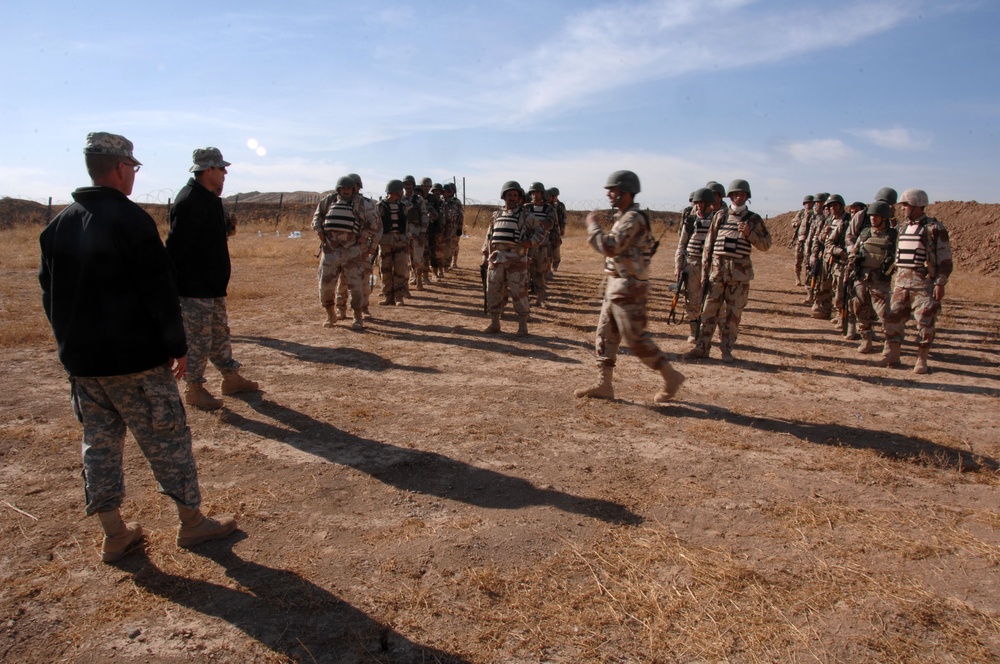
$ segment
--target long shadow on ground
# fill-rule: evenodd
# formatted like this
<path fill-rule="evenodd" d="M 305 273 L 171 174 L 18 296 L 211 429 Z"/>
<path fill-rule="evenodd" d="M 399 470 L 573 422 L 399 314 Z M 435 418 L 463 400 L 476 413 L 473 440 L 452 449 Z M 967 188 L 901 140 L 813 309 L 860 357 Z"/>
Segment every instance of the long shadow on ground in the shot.
<path fill-rule="evenodd" d="M 850 447 L 857 449 L 871 449 L 888 458 L 901 459 L 934 467 L 967 472 L 974 471 L 997 471 L 1000 467 L 998 461 L 989 457 L 965 452 L 924 439 L 889 432 L 838 424 L 816 424 L 808 422 L 774 419 L 766 417 L 742 415 L 719 406 L 691 403 L 677 403 L 664 406 L 643 406 L 667 416 L 717 421 L 721 420 L 734 425 L 788 435 L 813 444 Z"/>
<path fill-rule="evenodd" d="M 548 505 L 563 511 L 617 524 L 639 524 L 643 519 L 622 505 L 602 499 L 581 497 L 555 490 L 538 488 L 526 480 L 471 465 L 434 452 L 403 448 L 390 444 L 355 436 L 331 425 L 269 400 L 249 396 L 244 400 L 253 410 L 281 425 L 248 418 L 229 410 L 224 415 L 226 423 L 262 437 L 284 443 L 339 464 L 351 467 L 384 483 L 402 490 L 453 500 L 484 508 L 513 510 L 534 506 Z"/>
<path fill-rule="evenodd" d="M 142 553 L 136 551 L 116 566 L 131 573 L 136 586 L 176 604 L 224 620 L 274 652 L 294 661 L 305 662 L 383 661 L 400 662 L 467 662 L 461 657 L 417 644 L 296 573 L 269 567 L 243 559 L 232 550 L 232 544 L 246 536 L 241 534 L 227 541 L 203 545 L 196 553 L 212 560 L 225 569 L 225 574 L 239 585 L 237 589 L 206 581 L 170 574 L 160 569 Z"/>

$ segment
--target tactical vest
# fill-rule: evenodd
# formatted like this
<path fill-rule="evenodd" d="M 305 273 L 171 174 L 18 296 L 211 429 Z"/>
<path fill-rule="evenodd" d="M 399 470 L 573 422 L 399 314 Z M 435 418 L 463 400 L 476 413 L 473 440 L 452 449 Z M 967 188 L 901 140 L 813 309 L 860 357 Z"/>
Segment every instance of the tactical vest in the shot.
<path fill-rule="evenodd" d="M 546 236 L 551 229 L 551 222 L 549 216 L 550 205 L 546 204 L 537 205 L 531 204 L 526 206 L 529 215 L 537 221 L 537 226 L 545 230 Z"/>
<path fill-rule="evenodd" d="M 383 228 L 385 233 L 405 233 L 406 229 L 406 218 L 404 206 L 400 202 L 395 203 L 385 202 L 383 204 L 382 220 Z"/>
<path fill-rule="evenodd" d="M 898 267 L 915 269 L 925 267 L 927 259 L 926 237 L 927 235 L 926 224 L 909 222 L 899 235 L 897 244 L 896 263 Z"/>
<path fill-rule="evenodd" d="M 880 269 L 889 254 L 893 240 L 892 229 L 887 229 L 884 235 L 880 236 L 873 235 L 873 231 L 868 233 L 863 233 L 859 249 L 861 258 L 861 268 L 868 270 Z"/>
<path fill-rule="evenodd" d="M 741 220 L 745 220 L 749 223 L 753 218 L 753 214 L 748 209 L 741 218 L 730 212 L 727 214 L 725 219 L 719 226 L 713 250 L 714 255 L 736 258 L 747 258 L 751 255 L 752 247 L 749 241 L 739 232 L 738 225 Z"/>
<path fill-rule="evenodd" d="M 689 236 L 686 248 L 686 254 L 688 261 L 695 261 L 700 262 L 705 241 L 712 221 L 711 217 L 703 218 L 696 215 L 693 218 L 693 223 L 689 228 Z"/>
<path fill-rule="evenodd" d="M 323 222 L 323 230 L 328 232 L 341 233 L 352 233 L 357 234 L 360 229 L 360 222 L 355 214 L 351 203 L 347 201 L 339 200 L 328 209 Z"/>
<path fill-rule="evenodd" d="M 804 209 L 800 211 L 801 218 L 796 235 L 797 241 L 803 242 L 807 240 L 808 234 L 815 215 L 813 211 Z"/>
<path fill-rule="evenodd" d="M 441 210 L 443 221 L 449 225 L 457 225 L 459 209 L 459 202 L 454 198 L 442 200 Z"/>
<path fill-rule="evenodd" d="M 521 238 L 520 207 L 513 210 L 502 210 L 494 221 L 490 239 L 492 243 L 498 244 L 517 245 Z"/>

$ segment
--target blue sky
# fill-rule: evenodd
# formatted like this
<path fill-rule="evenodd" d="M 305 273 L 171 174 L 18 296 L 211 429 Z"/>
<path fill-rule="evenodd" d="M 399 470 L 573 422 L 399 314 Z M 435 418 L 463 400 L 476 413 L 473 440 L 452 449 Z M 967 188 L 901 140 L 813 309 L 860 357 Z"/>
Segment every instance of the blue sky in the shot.
<path fill-rule="evenodd" d="M 59 2 L 7 0 L 0 25 L 0 195 L 63 201 L 87 180 L 80 153 L 88 131 L 110 131 L 130 137 L 143 164 L 132 198 L 164 202 L 185 184 L 193 148 L 216 145 L 232 163 L 225 192 L 327 190 L 346 172 L 361 173 L 369 195 L 378 195 L 387 180 L 409 174 L 441 180 L 465 177 L 469 199 L 496 200 L 505 179 L 559 186 L 563 200 L 582 208 L 603 204 L 603 183 L 613 169 L 635 169 L 643 182 L 639 202 L 657 209 L 679 209 L 705 181 L 747 178 L 754 192 L 751 208 L 772 213 L 798 208 L 803 194 L 829 190 L 867 203 L 881 186 L 924 188 L 933 200 L 999 201 L 995 188 L 1000 117 L 1000 2 L 981 0 L 826 0 L 822 1 L 746 0 L 415 2 Z"/>

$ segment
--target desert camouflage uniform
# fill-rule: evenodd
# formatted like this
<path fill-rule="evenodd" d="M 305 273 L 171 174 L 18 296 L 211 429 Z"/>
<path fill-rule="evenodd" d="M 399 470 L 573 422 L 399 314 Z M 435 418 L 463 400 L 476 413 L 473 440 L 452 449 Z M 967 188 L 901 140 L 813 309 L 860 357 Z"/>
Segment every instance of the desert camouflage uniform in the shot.
<path fill-rule="evenodd" d="M 703 265 L 709 269 L 709 287 L 701 317 L 700 335 L 695 346 L 708 356 L 715 328 L 719 328 L 720 346 L 726 354 L 731 351 L 737 340 L 743 310 L 748 300 L 749 283 L 754 277 L 750 246 L 765 252 L 771 247 L 772 239 L 763 219 L 744 206 L 737 209 L 726 207 L 715 213 L 703 251 Z M 736 227 L 741 219 L 750 225 L 749 238 L 743 238 Z M 724 316 L 719 321 L 719 312 L 724 305 L 726 309 Z"/>
<path fill-rule="evenodd" d="M 509 296 L 514 310 L 519 316 L 525 317 L 530 313 L 529 292 L 529 252 L 543 240 L 543 232 L 536 219 L 529 214 L 525 206 L 521 205 L 513 209 L 501 208 L 495 211 L 487 231 L 482 253 L 487 262 L 486 298 L 487 312 L 494 317 L 500 316 Z M 494 238 L 497 224 L 501 218 L 516 218 L 517 226 L 516 236 L 511 243 L 506 237 L 502 240 Z"/>
<path fill-rule="evenodd" d="M 378 210 L 383 230 L 379 247 L 381 255 L 380 270 L 382 285 L 383 304 L 392 304 L 403 305 L 407 292 L 408 268 L 408 243 L 406 229 L 407 208 L 401 201 L 394 204 L 383 198 L 378 203 Z"/>
<path fill-rule="evenodd" d="M 550 234 L 552 250 L 552 265 L 551 270 L 556 272 L 561 262 L 561 251 L 562 239 L 565 234 L 567 219 L 567 213 L 565 204 L 560 201 L 555 201 L 554 205 L 556 212 L 556 229 Z"/>
<path fill-rule="evenodd" d="M 408 212 L 407 228 L 410 263 L 410 283 L 415 282 L 415 278 L 419 273 L 422 283 L 423 275 L 429 270 L 424 261 L 427 250 L 428 234 L 430 219 L 427 202 L 416 188 L 411 196 L 403 195 L 401 200 Z"/>
<path fill-rule="evenodd" d="M 667 355 L 659 349 L 647 328 L 648 320 L 647 313 L 651 257 L 654 240 L 648 221 L 637 204 L 633 204 L 626 212 L 616 211 L 611 229 L 606 234 L 595 223 L 588 232 L 588 243 L 605 257 L 606 288 L 597 326 L 595 348 L 597 363 L 602 369 L 615 367 L 620 344 L 624 340 L 631 353 L 651 369 L 658 370 L 669 364 Z"/>
<path fill-rule="evenodd" d="M 873 337 L 873 325 L 876 320 L 885 327 L 886 312 L 892 293 L 891 275 L 895 256 L 897 236 L 895 229 L 889 228 L 887 219 L 882 231 L 877 231 L 870 225 L 862 230 L 854 246 L 853 261 L 857 266 L 853 305 L 859 332 L 863 340 L 871 341 Z"/>
<path fill-rule="evenodd" d="M 320 298 L 322 306 L 330 312 L 336 305 L 336 279 L 343 273 L 350 291 L 351 306 L 356 319 L 360 319 L 365 278 L 365 253 L 369 244 L 370 232 L 367 227 L 363 209 L 353 199 L 346 201 L 335 192 L 322 199 L 318 205 L 313 218 L 313 229 L 324 234 L 321 257 L 318 272 Z M 354 220 L 353 228 L 342 230 L 324 230 L 324 225 L 329 214 L 337 204 L 346 205 L 352 210 Z"/>
<path fill-rule="evenodd" d="M 804 208 L 799 210 L 793 222 L 793 231 L 795 239 L 795 272 L 797 284 L 803 282 L 802 268 L 806 262 L 807 253 L 806 248 L 810 228 L 814 221 L 815 215 L 813 211 Z"/>
<path fill-rule="evenodd" d="M 814 209 L 812 221 L 809 226 L 804 249 L 807 266 L 807 285 L 809 289 L 806 303 L 811 304 L 815 302 L 818 292 L 821 288 L 826 268 L 823 264 L 823 250 L 826 236 L 829 231 L 828 217 L 822 209 L 818 211 Z"/>
<path fill-rule="evenodd" d="M 179 297 L 184 325 L 188 339 L 187 370 L 185 376 L 186 384 L 205 383 L 204 373 L 209 359 L 223 376 L 232 376 L 242 365 L 233 358 L 226 304 L 226 298 L 199 298 Z"/>
<path fill-rule="evenodd" d="M 559 234 L 556 228 L 557 220 L 555 207 L 549 204 L 535 205 L 525 202 L 524 207 L 533 219 L 533 224 L 542 230 L 542 238 L 538 245 L 529 252 L 530 263 L 529 272 L 530 285 L 536 296 L 537 306 L 544 307 L 547 293 L 546 277 L 553 262 L 551 247 L 551 236 Z"/>
<path fill-rule="evenodd" d="M 455 195 L 450 198 L 443 198 L 440 204 L 440 231 L 437 239 L 438 263 L 441 269 L 448 271 L 451 267 L 458 250 L 459 241 L 462 231 L 464 219 L 464 210 L 462 205 Z"/>
<path fill-rule="evenodd" d="M 935 218 L 924 215 L 915 221 L 903 220 L 899 223 L 896 256 L 896 277 L 889 310 L 886 314 L 885 325 L 886 342 L 899 344 L 903 341 L 906 322 L 913 316 L 917 323 L 917 340 L 920 345 L 928 345 L 934 341 L 936 317 L 942 305 L 932 296 L 935 285 L 945 286 L 953 269 L 953 263 L 948 232 L 942 223 Z M 917 238 L 918 249 L 915 254 L 908 253 L 907 238 Z"/>
<path fill-rule="evenodd" d="M 675 266 L 675 275 L 678 280 L 683 272 L 687 275 L 685 298 L 685 311 L 691 327 L 691 333 L 693 337 L 699 324 L 703 294 L 703 272 L 702 265 L 704 244 L 712 222 L 712 216 L 702 217 L 695 211 L 684 216 L 681 223 L 678 245 L 674 256 Z"/>
<path fill-rule="evenodd" d="M 846 277 L 845 269 L 847 256 L 844 240 L 850 216 L 845 212 L 841 217 L 829 216 L 826 222 L 828 226 L 824 239 L 822 248 L 823 262 L 823 272 L 819 287 L 816 291 L 813 307 L 813 315 L 817 318 L 830 318 L 833 310 L 841 308 L 843 296 L 843 284 Z"/>
<path fill-rule="evenodd" d="M 119 508 L 125 495 L 122 452 L 127 427 L 132 433 L 148 462 L 161 492 L 185 507 L 197 509 L 201 502 L 196 466 L 192 450 L 192 440 L 176 381 L 169 368 L 165 365 L 134 374 L 99 377 L 77 377 L 73 379 L 73 398 L 84 426 L 82 449 L 87 515 Z"/>
<path fill-rule="evenodd" d="M 363 228 L 367 229 L 370 234 L 367 245 L 362 247 L 364 273 L 363 280 L 364 286 L 362 294 L 362 310 L 367 313 L 370 301 L 374 260 L 374 255 L 378 250 L 382 232 L 382 225 L 375 201 L 356 193 L 352 200 L 355 208 L 355 214 L 364 219 Z M 345 276 L 341 275 L 338 279 L 336 304 L 340 317 L 344 318 L 346 314 L 346 308 L 349 301 L 349 286 Z"/>

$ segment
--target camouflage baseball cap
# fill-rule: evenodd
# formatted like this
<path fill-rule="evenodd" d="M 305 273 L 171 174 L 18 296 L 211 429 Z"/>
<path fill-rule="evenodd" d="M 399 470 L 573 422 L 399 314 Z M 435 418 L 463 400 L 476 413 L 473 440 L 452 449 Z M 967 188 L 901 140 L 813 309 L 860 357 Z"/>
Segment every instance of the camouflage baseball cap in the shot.
<path fill-rule="evenodd" d="M 225 168 L 231 165 L 231 163 L 223 159 L 221 151 L 215 147 L 198 148 L 193 151 L 193 159 L 194 163 L 188 171 L 195 173 L 212 168 Z"/>
<path fill-rule="evenodd" d="M 84 154 L 102 154 L 123 157 L 130 159 L 137 165 L 142 165 L 134 156 L 133 151 L 134 147 L 132 142 L 123 136 L 106 132 L 92 132 L 87 135 L 86 145 L 83 150 Z"/>

